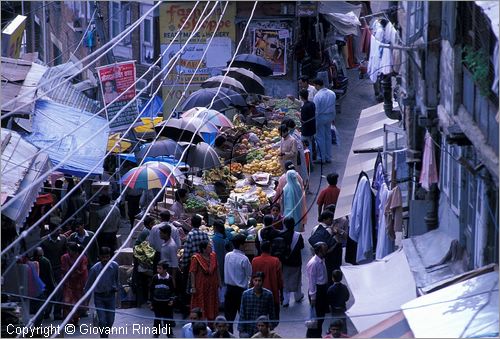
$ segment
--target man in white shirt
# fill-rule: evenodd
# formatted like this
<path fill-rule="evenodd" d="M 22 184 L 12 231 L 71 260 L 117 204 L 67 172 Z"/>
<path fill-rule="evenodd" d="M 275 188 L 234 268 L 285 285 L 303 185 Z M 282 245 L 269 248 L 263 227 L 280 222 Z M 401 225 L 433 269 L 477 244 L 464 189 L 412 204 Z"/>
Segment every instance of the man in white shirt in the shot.
<path fill-rule="evenodd" d="M 172 232 L 175 227 L 171 226 L 167 224 L 162 226 L 160 230 L 160 238 L 164 241 L 161 247 L 160 254 L 160 261 L 166 261 L 171 269 L 171 273 L 174 284 L 174 288 L 176 285 L 176 281 L 177 273 L 179 266 L 178 258 L 177 255 L 178 247 L 171 236 Z"/>
<path fill-rule="evenodd" d="M 314 97 L 314 102 L 316 109 L 316 139 L 319 149 L 318 159 L 317 162 L 324 163 L 331 163 L 332 159 L 331 125 L 334 121 L 336 116 L 335 106 L 336 100 L 336 96 L 334 92 L 324 87 L 323 79 L 315 79 L 313 82 L 315 87 L 318 91 Z"/>
<path fill-rule="evenodd" d="M 243 249 L 246 239 L 245 235 L 237 234 L 232 241 L 234 247 L 233 251 L 226 254 L 224 264 L 224 278 L 227 288 L 225 296 L 225 301 L 230 300 L 230 303 L 225 303 L 225 316 L 229 322 L 229 331 L 233 333 L 233 322 L 236 317 L 236 315 L 240 308 L 241 297 L 243 293 L 247 288 L 252 274 L 252 267 L 250 261 L 243 251 Z"/>
<path fill-rule="evenodd" d="M 191 323 L 186 323 L 182 328 L 182 333 L 181 337 L 184 338 L 194 338 L 193 328 L 194 322 L 189 322 Z M 202 320 L 202 309 L 198 307 L 192 309 L 190 314 L 189 315 L 189 319 L 193 321 L 197 321 Z M 208 326 L 206 327 L 207 333 L 207 337 L 211 337 L 212 332 L 210 328 Z"/>
<path fill-rule="evenodd" d="M 298 81 L 299 87 L 299 93 L 301 89 L 306 89 L 308 92 L 308 101 L 313 102 L 315 96 L 317 92 L 317 90 L 314 86 L 309 84 L 309 77 L 305 76 L 301 76 Z M 291 95 L 286 96 L 296 104 L 302 107 L 303 103 L 304 103 L 300 98 L 298 99 Z"/>
<path fill-rule="evenodd" d="M 306 271 L 309 282 L 308 294 L 311 306 L 315 308 L 317 318 L 317 328 L 307 328 L 306 338 L 322 338 L 322 327 L 324 320 L 323 318 L 328 311 L 327 292 L 328 285 L 327 276 L 327 272 L 324 259 L 326 255 L 328 248 L 327 244 L 323 242 L 317 242 L 314 246 L 315 255 L 309 261 L 306 266 Z"/>
<path fill-rule="evenodd" d="M 171 237 L 179 249 L 180 245 L 181 247 L 181 242 L 178 230 L 175 226 L 171 225 L 169 221 L 170 221 L 171 216 L 170 212 L 168 210 L 160 212 L 160 216 L 161 222 L 157 225 L 153 226 L 151 229 L 147 240 L 156 253 L 154 258 L 153 267 L 156 267 L 158 262 L 160 261 L 160 253 L 162 249 L 162 244 L 163 246 L 165 240 L 161 239 L 160 232 L 161 228 L 166 225 L 172 226 L 171 229 Z"/>

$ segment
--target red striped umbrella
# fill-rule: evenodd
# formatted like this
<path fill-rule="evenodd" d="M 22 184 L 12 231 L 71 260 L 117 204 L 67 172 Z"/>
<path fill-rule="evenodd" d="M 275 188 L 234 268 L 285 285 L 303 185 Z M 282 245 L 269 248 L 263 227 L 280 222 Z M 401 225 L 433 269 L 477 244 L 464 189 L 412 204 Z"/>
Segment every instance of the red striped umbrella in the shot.
<path fill-rule="evenodd" d="M 121 183 L 125 185 L 129 184 L 129 187 L 136 189 L 144 189 L 149 190 L 155 188 L 163 188 L 166 182 L 168 188 L 176 185 L 177 181 L 170 168 L 160 163 L 154 162 L 149 162 L 137 167 L 136 167 L 128 171 L 121 179 Z"/>

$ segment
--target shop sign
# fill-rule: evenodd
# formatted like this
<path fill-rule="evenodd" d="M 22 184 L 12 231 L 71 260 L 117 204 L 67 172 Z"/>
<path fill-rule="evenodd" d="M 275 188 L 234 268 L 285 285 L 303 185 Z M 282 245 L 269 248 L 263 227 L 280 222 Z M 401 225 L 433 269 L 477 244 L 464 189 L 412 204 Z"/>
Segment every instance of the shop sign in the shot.
<path fill-rule="evenodd" d="M 137 100 L 135 100 L 136 92 L 135 84 L 136 78 L 135 61 L 127 61 L 97 68 L 100 83 L 103 102 L 105 106 L 106 116 L 108 121 L 114 118 L 122 108 L 132 101 L 133 101 L 120 115 L 117 119 L 110 124 L 110 131 L 127 130 L 134 121 L 138 114 Z M 118 99 L 112 103 L 111 102 L 125 91 L 125 93 Z M 132 87 L 127 90 L 130 86 Z"/>
<path fill-rule="evenodd" d="M 286 75 L 287 57 L 286 49 L 288 42 L 289 31 L 281 29 L 255 29 L 253 32 L 253 53 L 266 59 L 273 65 L 273 75 Z"/>
<path fill-rule="evenodd" d="M 194 2 L 167 2 L 160 5 L 160 44 L 167 44 L 171 42 L 184 23 L 186 23 L 176 40 L 180 42 L 185 41 L 190 36 L 198 22 L 202 19 L 202 13 L 206 3 L 200 3 L 195 9 L 195 11 L 188 21 L 188 17 L 196 3 Z M 233 42 L 235 38 L 235 26 L 236 2 L 230 2 L 227 7 L 216 34 L 215 37 L 224 37 L 229 38 Z M 205 43 L 212 35 L 216 27 L 224 6 L 217 3 L 217 7 L 209 18 L 205 22 L 197 34 L 190 41 L 190 43 Z M 208 7 L 203 17 L 209 13 L 212 7 Z"/>
<path fill-rule="evenodd" d="M 26 23 L 26 16 L 18 15 L 14 20 L 13 20 L 3 29 L 2 34 L 2 56 L 16 59 L 19 58 L 21 48 L 21 44 Z"/>
<path fill-rule="evenodd" d="M 214 38 L 210 44 L 188 44 L 185 46 L 177 43 L 170 46 L 170 48 L 165 52 L 168 46 L 163 44 L 161 47 L 163 58 L 163 64 L 169 74 L 166 79 L 165 83 L 169 85 L 173 85 L 181 83 L 201 83 L 210 77 L 221 73 L 221 69 L 227 66 L 227 62 L 231 60 L 231 42 L 229 38 Z M 184 48 L 179 57 L 178 53 L 183 46 Z"/>
<path fill-rule="evenodd" d="M 316 16 L 317 12 L 317 2 L 301 2 L 297 4 L 297 15 L 300 17 L 311 17 Z"/>

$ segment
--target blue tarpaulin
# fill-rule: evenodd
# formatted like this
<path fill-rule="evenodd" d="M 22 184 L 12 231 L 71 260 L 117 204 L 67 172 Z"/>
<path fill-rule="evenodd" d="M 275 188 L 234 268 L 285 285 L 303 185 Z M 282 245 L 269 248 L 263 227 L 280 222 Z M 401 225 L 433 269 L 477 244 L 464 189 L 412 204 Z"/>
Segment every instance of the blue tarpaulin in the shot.
<path fill-rule="evenodd" d="M 64 164 L 59 170 L 64 173 L 80 176 L 90 173 L 103 174 L 103 162 L 108 141 L 109 129 L 107 120 L 82 110 L 45 100 L 37 100 L 35 106 L 32 125 L 33 132 L 24 138 L 41 149 L 48 147 L 47 152 L 53 164 L 57 165 L 69 154 L 81 146 Z M 103 131 L 93 136 L 102 126 L 106 126 Z"/>
<path fill-rule="evenodd" d="M 138 99 L 138 103 L 140 115 L 141 118 L 149 117 L 152 118 L 163 115 L 163 102 L 162 98 L 158 96 L 154 96 L 152 99 L 139 96 Z"/>

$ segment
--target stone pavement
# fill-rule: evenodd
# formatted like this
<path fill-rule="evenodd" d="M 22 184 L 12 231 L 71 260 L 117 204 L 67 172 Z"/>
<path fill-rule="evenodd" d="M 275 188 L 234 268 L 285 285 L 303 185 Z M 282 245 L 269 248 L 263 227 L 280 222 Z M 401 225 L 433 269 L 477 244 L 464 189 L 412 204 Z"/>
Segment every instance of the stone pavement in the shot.
<path fill-rule="evenodd" d="M 359 118 L 361 110 L 377 103 L 374 98 L 372 85 L 368 79 L 358 79 L 358 69 L 348 70 L 349 80 L 349 87 L 347 95 L 342 99 L 341 114 L 337 114 L 336 126 L 339 134 L 340 144 L 333 146 L 333 163 L 321 166 L 315 165 L 310 182 L 310 190 L 314 193 L 307 196 L 309 212 L 308 217 L 308 223 L 305 228 L 304 237 L 306 243 L 312 229 L 316 225 L 317 215 L 316 197 L 318 192 L 327 185 L 326 178 L 327 174 L 334 171 L 339 174 L 339 187 L 342 188 L 342 181 L 347 159 Z M 306 299 L 301 303 L 295 303 L 292 296 L 289 308 L 280 309 L 281 322 L 275 330 L 283 337 L 296 338 L 304 338 L 306 331 L 304 323 L 309 317 L 309 304 Z M 109 337 L 152 337 L 152 335 L 133 333 L 134 324 L 143 324 L 145 328 L 153 325 L 153 312 L 146 308 L 131 308 L 127 309 L 118 309 L 116 314 L 115 327 L 122 328 L 125 333 Z M 302 291 L 307 294 L 307 278 L 304 272 L 306 263 L 312 255 L 307 245 L 303 253 L 303 268 Z M 179 314 L 174 315 L 179 320 L 173 332 L 176 337 L 180 336 L 181 320 Z M 65 337 L 98 337 L 98 334 L 66 334 Z M 348 334 L 353 335 L 357 333 L 351 324 L 348 328 Z M 330 320 L 324 321 L 323 335 L 328 328 Z M 91 324 L 91 317 L 82 319 L 81 323 Z M 348 306 L 352 305 L 353 301 L 351 297 Z M 51 322 L 55 325 L 61 322 Z M 43 324 L 48 326 L 50 321 Z"/>

